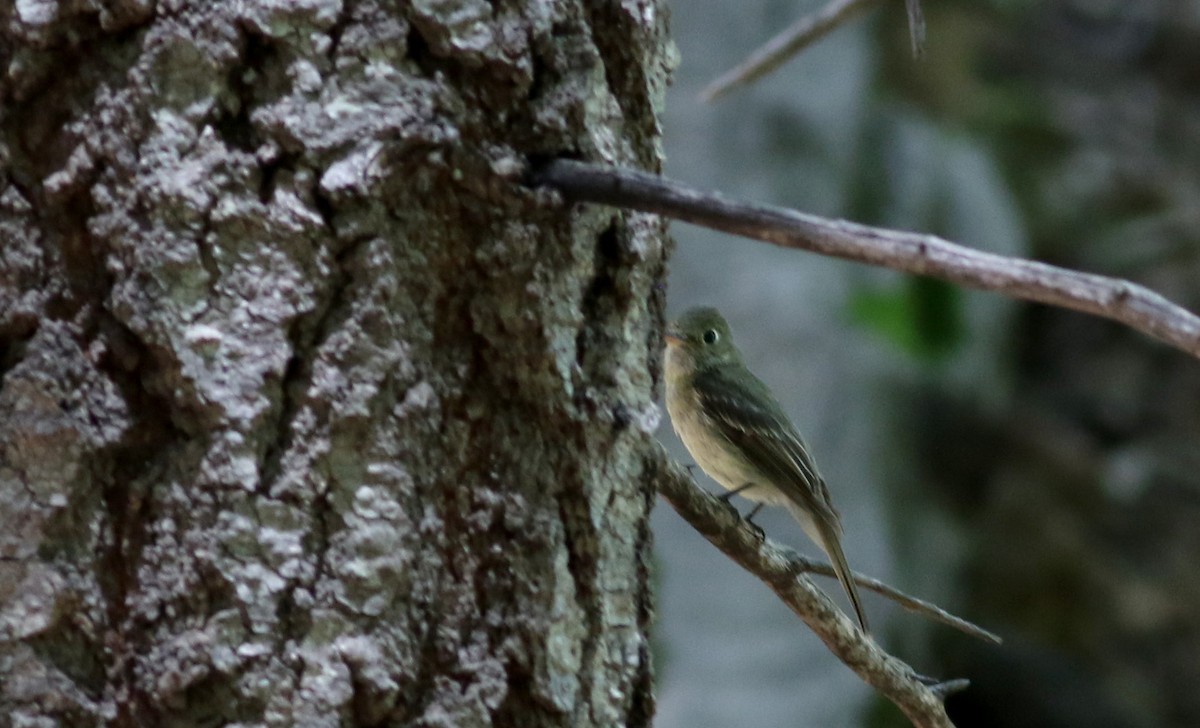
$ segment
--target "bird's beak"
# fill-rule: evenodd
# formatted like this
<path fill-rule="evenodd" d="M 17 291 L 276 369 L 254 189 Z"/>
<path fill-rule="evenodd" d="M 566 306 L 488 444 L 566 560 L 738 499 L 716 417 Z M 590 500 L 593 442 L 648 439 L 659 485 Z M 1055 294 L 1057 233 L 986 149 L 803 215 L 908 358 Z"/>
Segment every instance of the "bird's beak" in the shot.
<path fill-rule="evenodd" d="M 668 325 L 664 333 L 664 340 L 669 347 L 679 346 L 683 344 L 684 340 L 680 331 L 674 322 Z"/>

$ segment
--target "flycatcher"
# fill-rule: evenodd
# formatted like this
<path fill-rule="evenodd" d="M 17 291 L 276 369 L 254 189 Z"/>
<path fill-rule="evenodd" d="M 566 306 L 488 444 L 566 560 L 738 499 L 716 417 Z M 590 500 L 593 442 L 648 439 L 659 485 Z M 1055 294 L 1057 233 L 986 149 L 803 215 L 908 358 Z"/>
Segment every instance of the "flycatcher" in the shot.
<path fill-rule="evenodd" d="M 841 543 L 842 526 L 826 485 L 799 434 L 765 384 L 747 369 L 731 338 L 729 326 L 715 308 L 693 308 L 666 328 L 666 363 L 667 407 L 675 430 L 699 466 L 727 490 L 759 503 L 785 506 L 807 534 L 828 556 L 865 633 L 869 628 Z"/>

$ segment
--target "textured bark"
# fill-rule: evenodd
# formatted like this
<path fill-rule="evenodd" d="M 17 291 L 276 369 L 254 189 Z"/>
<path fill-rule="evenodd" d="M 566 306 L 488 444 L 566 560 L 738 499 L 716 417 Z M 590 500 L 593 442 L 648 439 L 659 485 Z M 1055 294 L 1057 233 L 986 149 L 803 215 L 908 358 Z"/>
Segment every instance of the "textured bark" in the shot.
<path fill-rule="evenodd" d="M 660 4 L 470 0 L 189 2 L 20 0 L 0 9 L 0 325 L 0 713 L 16 725 L 645 725 L 653 710 L 648 644 L 649 492 L 637 451 L 638 431 L 654 427 L 664 248 L 661 222 L 598 208 L 574 210 L 520 185 L 527 158 L 566 153 L 651 169 L 660 166 L 657 116 L 671 55 Z"/>

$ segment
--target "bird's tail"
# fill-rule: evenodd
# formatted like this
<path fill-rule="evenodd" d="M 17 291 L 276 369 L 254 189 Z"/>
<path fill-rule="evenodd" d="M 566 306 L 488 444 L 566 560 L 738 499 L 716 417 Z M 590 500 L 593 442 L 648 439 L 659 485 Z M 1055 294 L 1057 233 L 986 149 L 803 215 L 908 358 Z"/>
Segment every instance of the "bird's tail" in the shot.
<path fill-rule="evenodd" d="M 860 626 L 864 634 L 869 634 L 868 624 L 854 578 L 841 546 L 839 536 L 835 533 L 827 533 L 827 529 L 822 529 L 822 543 L 818 543 L 828 555 L 838 579 L 847 594 Z"/>
<path fill-rule="evenodd" d="M 850 568 L 841 545 L 840 526 L 835 513 L 830 514 L 828 520 L 817 519 L 803 507 L 789 503 L 788 508 L 806 533 L 828 556 L 838 579 L 846 592 L 859 624 L 864 633 L 869 633 L 868 624 L 858 591 Z"/>

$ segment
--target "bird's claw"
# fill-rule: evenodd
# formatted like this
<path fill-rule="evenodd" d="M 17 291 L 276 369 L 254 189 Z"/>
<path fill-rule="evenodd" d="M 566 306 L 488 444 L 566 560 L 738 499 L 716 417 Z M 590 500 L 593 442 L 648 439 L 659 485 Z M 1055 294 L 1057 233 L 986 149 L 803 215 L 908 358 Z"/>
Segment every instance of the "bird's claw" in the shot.
<path fill-rule="evenodd" d="M 765 531 L 757 524 L 752 519 L 761 511 L 764 506 L 764 503 L 758 503 L 744 519 L 748 526 L 749 526 L 756 532 L 759 542 L 765 542 Z"/>
<path fill-rule="evenodd" d="M 751 528 L 760 544 L 765 542 L 766 538 L 764 530 L 759 525 L 747 520 L 747 525 Z"/>

